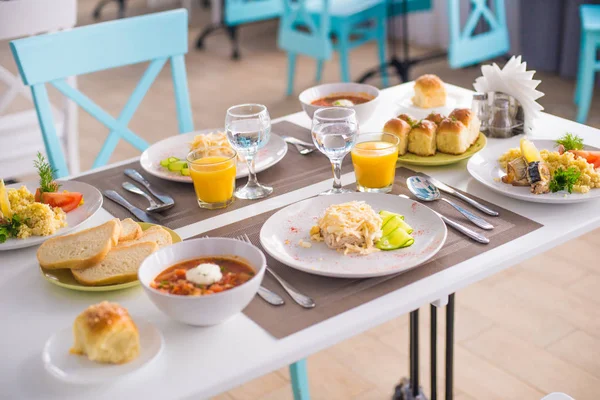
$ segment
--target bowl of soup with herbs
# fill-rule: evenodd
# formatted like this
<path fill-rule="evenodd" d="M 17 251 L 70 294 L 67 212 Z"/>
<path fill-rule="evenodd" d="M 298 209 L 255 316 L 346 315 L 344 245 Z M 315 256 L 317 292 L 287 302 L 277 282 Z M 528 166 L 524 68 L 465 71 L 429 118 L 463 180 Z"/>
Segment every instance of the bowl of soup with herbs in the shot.
<path fill-rule="evenodd" d="M 185 241 L 163 248 L 149 256 L 141 265 L 138 274 L 139 279 L 147 295 L 157 308 L 173 319 L 190 325 L 207 326 L 218 324 L 232 317 L 242 311 L 256 295 L 262 281 L 266 266 L 266 260 L 262 251 L 252 244 L 228 238 L 204 238 Z"/>
<path fill-rule="evenodd" d="M 304 91 L 298 96 L 304 110 L 311 119 L 317 109 L 324 107 L 347 107 L 355 110 L 359 124 L 363 124 L 369 120 L 374 114 L 378 104 L 379 94 L 379 90 L 373 86 L 365 84 L 353 83 L 333 83 L 315 86 Z"/>

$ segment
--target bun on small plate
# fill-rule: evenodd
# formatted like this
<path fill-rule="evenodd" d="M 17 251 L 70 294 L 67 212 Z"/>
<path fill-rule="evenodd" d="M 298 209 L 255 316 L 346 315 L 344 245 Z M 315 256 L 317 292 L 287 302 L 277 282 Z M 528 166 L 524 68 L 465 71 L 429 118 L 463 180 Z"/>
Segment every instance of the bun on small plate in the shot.
<path fill-rule="evenodd" d="M 452 111 L 447 118 L 453 119 L 453 118 L 461 122 L 466 127 L 469 134 L 469 145 L 474 144 L 477 140 L 479 136 L 481 123 L 477 116 L 470 109 L 466 108 L 457 108 Z"/>
<path fill-rule="evenodd" d="M 419 77 L 415 82 L 414 90 L 415 94 L 412 100 L 414 105 L 421 108 L 432 108 L 445 106 L 446 102 L 446 90 L 443 81 L 435 75 L 431 74 L 427 74 Z"/>

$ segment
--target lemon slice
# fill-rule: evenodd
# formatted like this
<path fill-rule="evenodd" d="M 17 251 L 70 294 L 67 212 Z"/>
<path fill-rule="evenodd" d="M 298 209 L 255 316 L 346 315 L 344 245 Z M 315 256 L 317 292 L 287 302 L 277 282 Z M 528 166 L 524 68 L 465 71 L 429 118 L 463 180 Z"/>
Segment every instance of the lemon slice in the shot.
<path fill-rule="evenodd" d="M 526 139 L 521 139 L 520 144 L 521 154 L 526 160 L 528 164 L 532 162 L 542 161 L 540 153 L 534 144 L 530 141 Z"/>
<path fill-rule="evenodd" d="M 2 179 L 0 179 L 0 211 L 5 218 L 12 218 L 13 213 L 12 212 L 8 196 L 8 192 Z"/>

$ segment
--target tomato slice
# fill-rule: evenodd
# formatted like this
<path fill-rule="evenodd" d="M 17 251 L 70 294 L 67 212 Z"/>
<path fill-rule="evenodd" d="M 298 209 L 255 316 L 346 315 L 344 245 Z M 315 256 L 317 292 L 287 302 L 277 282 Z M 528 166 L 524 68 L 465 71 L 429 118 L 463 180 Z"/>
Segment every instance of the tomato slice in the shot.
<path fill-rule="evenodd" d="M 78 207 L 83 197 L 83 193 L 73 192 L 46 192 L 41 195 L 40 193 L 40 189 L 38 188 L 35 195 L 35 201 L 40 202 L 47 204 L 52 207 L 60 207 L 63 211 L 68 212 Z"/>

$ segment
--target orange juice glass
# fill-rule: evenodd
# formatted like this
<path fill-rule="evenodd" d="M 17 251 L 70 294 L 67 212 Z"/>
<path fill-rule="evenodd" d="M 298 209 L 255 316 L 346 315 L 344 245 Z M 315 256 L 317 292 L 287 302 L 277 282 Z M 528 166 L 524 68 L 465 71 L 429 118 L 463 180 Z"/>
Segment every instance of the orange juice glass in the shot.
<path fill-rule="evenodd" d="M 208 148 L 196 150 L 188 154 L 187 158 L 190 175 L 192 179 L 197 198 L 198 204 L 201 208 L 214 209 L 222 208 L 226 207 L 234 201 L 234 197 L 237 157 L 236 151 L 227 147 L 208 147 Z"/>
<path fill-rule="evenodd" d="M 384 133 L 365 133 L 358 135 L 356 143 L 351 152 L 352 160 L 356 177 L 357 189 L 362 192 L 371 192 L 386 193 L 391 192 L 395 176 L 396 164 L 398 157 L 398 149 L 399 139 L 395 135 Z"/>

